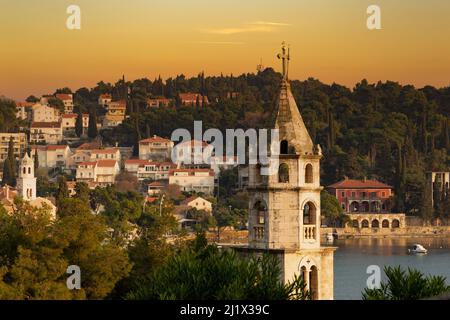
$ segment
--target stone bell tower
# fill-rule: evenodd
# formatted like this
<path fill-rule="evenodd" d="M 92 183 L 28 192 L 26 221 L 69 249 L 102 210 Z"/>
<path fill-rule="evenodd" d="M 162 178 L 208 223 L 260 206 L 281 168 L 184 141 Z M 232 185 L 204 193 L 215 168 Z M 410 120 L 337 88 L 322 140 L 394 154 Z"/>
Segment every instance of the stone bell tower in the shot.
<path fill-rule="evenodd" d="M 34 161 L 29 156 L 26 151 L 24 156 L 21 160 L 19 168 L 19 176 L 17 180 L 17 188 L 21 197 L 25 200 L 30 201 L 36 199 L 36 178 L 34 172 Z"/>
<path fill-rule="evenodd" d="M 320 192 L 324 188 L 320 186 L 320 161 L 322 154 L 320 145 L 314 145 L 304 123 L 292 93 L 288 79 L 288 73 L 289 51 L 283 43 L 282 53 L 277 56 L 283 61 L 283 77 L 281 81 L 278 100 L 273 116 L 272 128 L 278 129 L 280 143 L 278 172 L 271 175 L 263 175 L 261 169 L 264 165 L 249 165 L 249 249 L 253 251 L 275 253 L 279 258 L 281 267 L 283 271 L 283 281 L 287 282 L 293 278 L 295 274 L 303 277 L 314 299 L 333 299 L 333 253 L 336 248 L 320 246 L 320 226 L 321 222 L 320 205 Z"/>

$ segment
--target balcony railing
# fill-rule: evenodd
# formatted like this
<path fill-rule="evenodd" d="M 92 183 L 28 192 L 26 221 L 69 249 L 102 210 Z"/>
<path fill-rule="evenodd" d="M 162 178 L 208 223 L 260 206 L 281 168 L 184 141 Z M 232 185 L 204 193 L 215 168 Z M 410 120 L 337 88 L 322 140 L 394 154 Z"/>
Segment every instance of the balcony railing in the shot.
<path fill-rule="evenodd" d="M 307 240 L 316 240 L 316 225 L 304 225 L 303 227 L 304 235 L 304 239 Z"/>

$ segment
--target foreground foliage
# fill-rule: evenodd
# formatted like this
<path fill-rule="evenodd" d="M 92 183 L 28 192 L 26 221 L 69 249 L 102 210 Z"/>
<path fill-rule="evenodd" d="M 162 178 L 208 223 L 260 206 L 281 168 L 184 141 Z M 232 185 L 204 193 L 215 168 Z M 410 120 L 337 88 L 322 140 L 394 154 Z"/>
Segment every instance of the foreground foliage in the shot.
<path fill-rule="evenodd" d="M 426 276 L 421 272 L 417 270 L 408 268 L 407 271 L 402 270 L 400 266 L 396 267 L 391 267 L 387 266 L 384 270 L 387 277 L 387 282 L 382 282 L 379 288 L 369 289 L 367 288 L 363 291 L 362 296 L 364 300 L 415 300 L 437 296 L 446 293 L 450 293 L 450 286 L 447 285 L 445 281 L 445 277 L 439 276 Z"/>
<path fill-rule="evenodd" d="M 185 299 L 196 300 L 234 300 L 250 299 L 265 300 L 304 300 L 310 298 L 310 294 L 305 291 L 305 284 L 301 278 L 297 278 L 291 283 L 284 285 L 280 282 L 281 270 L 275 257 L 267 255 L 260 257 L 245 258 L 237 256 L 234 251 L 226 250 L 220 250 L 214 246 L 203 246 L 198 244 L 193 248 L 189 248 L 172 257 L 168 262 L 142 281 L 138 287 L 127 295 L 127 299 L 181 300 Z"/>

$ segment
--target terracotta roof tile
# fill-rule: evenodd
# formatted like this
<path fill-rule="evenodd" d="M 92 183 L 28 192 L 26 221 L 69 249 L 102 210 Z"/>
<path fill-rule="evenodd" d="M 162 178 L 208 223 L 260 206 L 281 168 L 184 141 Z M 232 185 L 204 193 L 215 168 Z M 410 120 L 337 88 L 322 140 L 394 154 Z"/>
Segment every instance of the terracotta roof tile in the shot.
<path fill-rule="evenodd" d="M 389 189 L 393 187 L 391 186 L 376 180 L 359 180 L 349 179 L 345 179 L 328 186 L 328 188 L 341 189 L 345 188 L 358 189 L 383 188 Z"/>

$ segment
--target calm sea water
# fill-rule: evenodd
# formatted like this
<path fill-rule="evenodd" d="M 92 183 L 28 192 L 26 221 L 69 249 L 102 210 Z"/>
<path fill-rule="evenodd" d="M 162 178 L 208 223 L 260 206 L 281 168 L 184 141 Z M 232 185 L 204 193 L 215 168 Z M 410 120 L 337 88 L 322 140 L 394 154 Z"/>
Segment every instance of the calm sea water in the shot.
<path fill-rule="evenodd" d="M 361 293 L 366 285 L 366 281 L 369 276 L 366 272 L 368 265 L 379 265 L 382 271 L 385 265 L 394 266 L 400 265 L 404 268 L 411 267 L 420 270 L 426 274 L 441 275 L 447 277 L 447 283 L 450 283 L 450 237 L 446 238 L 415 238 L 373 239 L 361 239 L 335 240 L 332 245 L 338 247 L 334 256 L 334 298 L 337 300 L 361 299 Z M 422 244 L 428 251 L 428 255 L 409 255 L 407 249 L 416 243 Z"/>

